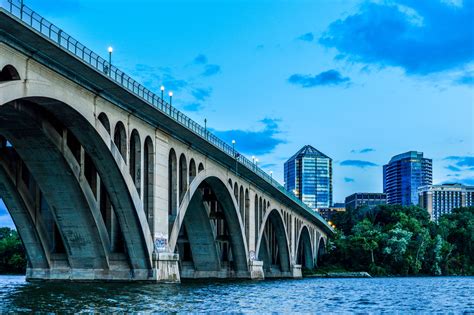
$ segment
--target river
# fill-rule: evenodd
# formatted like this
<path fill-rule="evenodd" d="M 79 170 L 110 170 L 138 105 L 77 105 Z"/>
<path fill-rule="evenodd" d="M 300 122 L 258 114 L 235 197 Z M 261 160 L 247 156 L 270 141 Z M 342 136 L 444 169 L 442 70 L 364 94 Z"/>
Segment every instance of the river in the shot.
<path fill-rule="evenodd" d="M 246 281 L 211 281 L 189 282 L 177 285 L 171 284 L 101 283 L 28 283 L 23 276 L 0 276 L 0 314 L 8 311 L 19 312 L 179 312 L 231 312 L 235 313 L 304 312 L 336 313 L 347 312 L 367 313 L 394 312 L 433 312 L 474 314 L 474 277 L 435 277 L 401 278 L 337 279 L 321 279 Z"/>

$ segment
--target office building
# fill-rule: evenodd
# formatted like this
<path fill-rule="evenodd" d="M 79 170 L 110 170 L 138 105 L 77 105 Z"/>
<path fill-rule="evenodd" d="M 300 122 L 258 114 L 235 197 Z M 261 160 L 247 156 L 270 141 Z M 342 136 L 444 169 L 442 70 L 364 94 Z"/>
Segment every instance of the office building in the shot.
<path fill-rule="evenodd" d="M 457 208 L 474 206 L 474 186 L 467 186 L 460 184 L 445 184 L 443 185 L 433 185 L 423 186 L 419 188 L 419 206 L 427 210 L 432 220 L 437 222 L 442 215 L 445 214 L 451 213 L 453 209 Z"/>
<path fill-rule="evenodd" d="M 301 200 L 314 210 L 318 208 L 329 208 L 332 204 L 332 159 L 310 145 L 306 145 L 288 160 L 284 165 L 284 169 L 285 187 L 288 191 L 292 192 Z"/>
<path fill-rule="evenodd" d="M 328 208 L 318 208 L 317 210 L 324 219 L 328 221 L 332 220 L 335 213 L 342 212 L 346 211 L 345 204 L 343 203 L 334 203 L 334 205 L 332 207 Z"/>
<path fill-rule="evenodd" d="M 432 183 L 432 160 L 423 157 L 423 152 L 410 151 L 405 153 L 394 156 L 383 168 L 383 184 L 384 192 L 387 196 L 387 204 L 396 204 L 405 206 L 414 205 L 418 205 L 418 188 L 422 186 L 431 185 Z"/>
<path fill-rule="evenodd" d="M 387 203 L 386 200 L 386 193 L 355 193 L 345 198 L 345 207 L 347 210 L 351 209 L 353 210 L 363 206 L 367 207 L 372 208 L 379 205 L 383 205 Z"/>

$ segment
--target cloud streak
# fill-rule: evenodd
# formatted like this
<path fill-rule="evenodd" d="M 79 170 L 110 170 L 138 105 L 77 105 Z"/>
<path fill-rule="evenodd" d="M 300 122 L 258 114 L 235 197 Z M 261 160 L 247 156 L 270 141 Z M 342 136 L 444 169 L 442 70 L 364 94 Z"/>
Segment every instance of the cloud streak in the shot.
<path fill-rule="evenodd" d="M 375 167 L 379 165 L 376 164 L 368 161 L 360 160 L 345 160 L 340 163 L 341 166 L 345 166 L 361 168 Z"/>
<path fill-rule="evenodd" d="M 332 70 L 325 71 L 313 76 L 314 75 L 293 74 L 288 78 L 288 82 L 295 85 L 298 85 L 304 88 L 309 88 L 321 86 L 332 86 L 343 85 L 347 86 L 350 82 L 350 77 L 344 77 L 338 70 L 330 69 Z"/>
<path fill-rule="evenodd" d="M 407 74 L 426 75 L 437 72 L 461 68 L 473 61 L 474 57 L 474 28 L 471 23 L 474 19 L 474 1 L 463 1 L 461 6 L 454 5 L 448 1 L 438 0 L 423 1 L 415 0 L 394 0 L 392 1 L 366 2 L 360 7 L 358 12 L 331 23 L 319 41 L 323 46 L 337 49 L 341 57 L 353 62 L 359 62 L 369 64 L 375 64 L 381 67 L 392 66 L 403 68 Z"/>
<path fill-rule="evenodd" d="M 211 130 L 215 135 L 230 144 L 232 140 L 236 140 L 236 150 L 245 154 L 254 155 L 263 155 L 271 152 L 280 144 L 286 143 L 286 141 L 277 137 L 281 132 L 279 126 L 280 120 L 276 119 L 265 118 L 259 122 L 263 124 L 263 128 L 259 130 L 240 130 L 236 129 L 228 130 Z"/>
<path fill-rule="evenodd" d="M 357 150 L 355 149 L 351 150 L 351 153 L 356 153 L 363 154 L 373 152 L 375 152 L 375 149 L 371 148 L 365 148 L 363 149 Z"/>
<path fill-rule="evenodd" d="M 355 182 L 355 179 L 347 177 L 344 177 L 344 181 L 347 183 L 350 183 Z"/>
<path fill-rule="evenodd" d="M 209 64 L 205 66 L 204 70 L 201 74 L 202 76 L 207 77 L 213 76 L 221 72 L 221 68 L 219 65 L 213 64 Z"/>
<path fill-rule="evenodd" d="M 305 41 L 307 42 L 311 42 L 313 41 L 315 37 L 313 33 L 309 32 L 307 33 L 306 33 L 298 37 L 297 36 L 297 40 Z"/>

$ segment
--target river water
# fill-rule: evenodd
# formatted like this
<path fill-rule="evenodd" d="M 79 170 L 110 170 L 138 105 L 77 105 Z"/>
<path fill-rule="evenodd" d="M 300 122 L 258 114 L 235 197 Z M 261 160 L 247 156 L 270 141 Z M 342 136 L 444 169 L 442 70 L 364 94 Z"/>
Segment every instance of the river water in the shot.
<path fill-rule="evenodd" d="M 178 284 L 90 283 L 29 283 L 21 276 L 0 276 L 0 314 L 8 311 L 19 312 L 82 312 L 200 312 L 267 313 L 272 312 L 349 313 L 378 313 L 383 312 L 398 313 L 433 312 L 474 314 L 474 277 L 383 278 L 357 279 L 322 279 L 243 281 L 204 281 Z"/>

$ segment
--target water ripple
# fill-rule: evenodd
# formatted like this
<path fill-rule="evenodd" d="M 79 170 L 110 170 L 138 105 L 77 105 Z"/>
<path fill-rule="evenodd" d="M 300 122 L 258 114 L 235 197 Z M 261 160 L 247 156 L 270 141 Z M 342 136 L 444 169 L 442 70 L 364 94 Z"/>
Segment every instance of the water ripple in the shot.
<path fill-rule="evenodd" d="M 11 312 L 86 312 L 90 313 L 133 312 L 153 312 L 260 313 L 306 313 L 310 314 L 343 313 L 371 314 L 376 313 L 398 314 L 403 313 L 431 313 L 474 314 L 474 277 L 383 278 L 361 279 L 323 279 L 244 281 L 209 281 L 184 283 L 180 285 L 159 284 L 109 283 L 26 283 L 23 277 L 0 276 L 0 313 Z"/>

